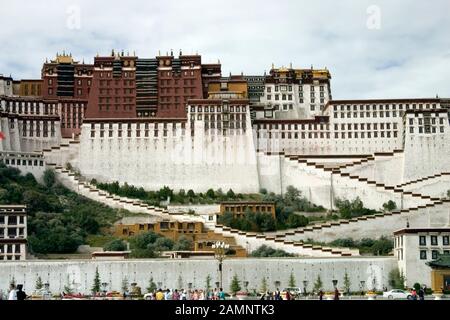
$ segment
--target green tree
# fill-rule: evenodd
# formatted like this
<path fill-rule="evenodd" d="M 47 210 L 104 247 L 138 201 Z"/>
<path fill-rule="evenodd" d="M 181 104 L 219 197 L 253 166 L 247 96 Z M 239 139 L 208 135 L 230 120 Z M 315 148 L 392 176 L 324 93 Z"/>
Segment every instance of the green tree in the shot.
<path fill-rule="evenodd" d="M 94 295 L 99 292 L 100 292 L 101 287 L 101 283 L 100 276 L 98 271 L 98 267 L 97 266 L 95 273 L 94 281 L 91 290 Z"/>
<path fill-rule="evenodd" d="M 187 251 L 192 250 L 193 244 L 193 243 L 191 240 L 184 236 L 181 236 L 175 243 L 173 246 L 172 250 L 177 251 Z"/>
<path fill-rule="evenodd" d="M 47 169 L 44 171 L 43 178 L 44 183 L 47 188 L 51 188 L 55 183 L 56 181 L 56 177 L 55 172 L 51 169 Z"/>
<path fill-rule="evenodd" d="M 388 281 L 389 281 L 389 285 L 394 289 L 402 289 L 402 291 L 405 287 L 406 278 L 405 277 L 403 273 L 397 267 L 389 272 Z"/>
<path fill-rule="evenodd" d="M 194 191 L 192 189 L 188 190 L 187 195 L 190 199 L 196 198 L 194 197 L 196 196 Z"/>
<path fill-rule="evenodd" d="M 395 202 L 391 200 L 387 201 L 389 202 L 383 204 L 383 210 L 389 212 L 393 211 L 393 210 L 397 209 L 397 206 Z"/>
<path fill-rule="evenodd" d="M 235 199 L 236 197 L 236 196 L 232 189 L 229 189 L 226 195 L 228 199 Z"/>
<path fill-rule="evenodd" d="M 347 272 L 347 270 L 344 275 L 343 283 L 344 287 L 344 289 L 345 293 L 350 294 L 351 287 L 351 283 L 350 278 Z"/>
<path fill-rule="evenodd" d="M 153 279 L 153 277 L 151 277 L 149 281 L 148 287 L 146 289 L 148 293 L 151 293 L 157 290 L 157 286 Z"/>
<path fill-rule="evenodd" d="M 266 245 L 262 245 L 251 253 L 252 258 L 253 257 L 291 257 L 294 255 L 289 253 L 288 253 L 280 249 L 274 249 Z"/>
<path fill-rule="evenodd" d="M 371 253 L 375 255 L 388 255 L 393 249 L 393 241 L 384 236 L 375 242 L 371 248 Z"/>
<path fill-rule="evenodd" d="M 232 294 L 234 295 L 241 290 L 240 281 L 237 275 L 238 274 L 234 274 L 230 287 L 230 292 L 234 293 Z"/>
<path fill-rule="evenodd" d="M 294 288 L 292 287 L 296 287 L 296 280 L 292 271 L 289 278 L 289 284 L 288 282 L 289 287 Z"/>
<path fill-rule="evenodd" d="M 40 276 L 38 276 L 38 277 L 35 284 L 35 289 L 38 291 L 42 289 L 43 288 L 43 284 L 42 280 Z"/>
<path fill-rule="evenodd" d="M 215 193 L 213 189 L 209 189 L 208 191 L 207 189 L 206 196 L 211 199 L 215 199 L 216 197 Z"/>
<path fill-rule="evenodd" d="M 268 291 L 268 287 L 266 277 L 263 277 L 261 283 L 261 291 L 262 293 L 266 293 Z"/>
<path fill-rule="evenodd" d="M 206 292 L 210 292 L 211 290 L 211 276 L 208 274 L 206 278 L 205 285 Z"/>
<path fill-rule="evenodd" d="M 318 275 L 313 287 L 313 288 L 315 292 L 319 292 L 321 289 L 322 291 L 323 285 L 320 275 Z"/>
<path fill-rule="evenodd" d="M 124 241 L 119 239 L 115 239 L 105 244 L 103 248 L 105 252 L 106 251 L 126 251 L 127 247 Z"/>
<path fill-rule="evenodd" d="M 160 189 L 158 193 L 159 195 L 160 200 L 167 200 L 169 198 L 173 199 L 173 190 L 168 187 L 169 186 L 165 186 L 161 189 Z"/>

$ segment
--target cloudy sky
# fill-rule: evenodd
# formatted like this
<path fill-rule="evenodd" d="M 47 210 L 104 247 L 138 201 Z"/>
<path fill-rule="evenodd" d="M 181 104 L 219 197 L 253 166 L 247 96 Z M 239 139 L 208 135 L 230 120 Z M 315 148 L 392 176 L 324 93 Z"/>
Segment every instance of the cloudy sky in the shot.
<path fill-rule="evenodd" d="M 95 54 L 109 54 L 112 49 L 134 52 L 141 57 L 152 57 L 173 49 L 177 54 L 180 48 L 185 54 L 199 52 L 205 62 L 222 61 L 224 75 L 230 73 L 263 74 L 272 64 L 308 68 L 312 66 L 319 68 L 327 67 L 333 74 L 332 90 L 335 99 L 358 98 L 433 97 L 437 95 L 450 97 L 450 1 L 446 0 L 421 1 L 413 0 L 316 0 L 284 0 L 270 1 L 244 0 L 166 0 L 162 1 L 44 0 L 39 1 L 19 0 L 0 0 L 0 42 L 0 73 L 19 78 L 39 78 L 42 62 L 61 51 L 71 52 L 76 59 L 92 62 Z"/>

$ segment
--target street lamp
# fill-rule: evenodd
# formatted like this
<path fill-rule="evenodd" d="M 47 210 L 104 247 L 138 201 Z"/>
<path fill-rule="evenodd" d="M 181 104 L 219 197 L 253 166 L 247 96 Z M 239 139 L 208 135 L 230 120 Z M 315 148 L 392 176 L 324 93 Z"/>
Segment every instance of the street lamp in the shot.
<path fill-rule="evenodd" d="M 333 287 L 336 289 L 338 281 L 339 280 L 334 279 L 333 281 L 332 279 Z"/>
<path fill-rule="evenodd" d="M 308 281 L 306 280 L 303 281 L 304 290 L 304 294 L 306 297 L 307 293 L 307 289 Z"/>
<path fill-rule="evenodd" d="M 211 246 L 214 250 L 215 254 L 215 258 L 219 263 L 220 284 L 220 287 L 223 288 L 223 276 L 222 267 L 223 261 L 226 257 L 226 253 L 229 248 L 229 245 L 222 241 L 217 241 Z"/>

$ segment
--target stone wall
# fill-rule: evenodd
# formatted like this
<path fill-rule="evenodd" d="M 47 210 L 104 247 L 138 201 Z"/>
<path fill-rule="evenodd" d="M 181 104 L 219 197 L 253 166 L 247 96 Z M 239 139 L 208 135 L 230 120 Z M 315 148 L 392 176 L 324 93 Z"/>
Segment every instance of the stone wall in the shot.
<path fill-rule="evenodd" d="M 77 291 L 88 293 L 92 286 L 96 268 L 98 268 L 101 280 L 108 283 L 108 290 L 114 290 L 121 291 L 122 280 L 126 278 L 130 284 L 135 282 L 145 290 L 151 277 L 158 286 L 176 288 L 180 278 L 183 288 L 188 288 L 190 282 L 193 288 L 204 288 L 207 275 L 211 275 L 213 287 L 219 281 L 218 262 L 212 259 L 166 260 L 154 260 L 132 260 L 114 261 L 80 260 L 48 261 L 4 262 L 0 264 L 0 288 L 5 290 L 13 277 L 20 284 L 24 284 L 24 288 L 27 293 L 31 293 L 34 289 L 36 278 L 40 276 L 43 282 L 49 282 L 51 292 L 62 292 L 68 280 Z M 223 287 L 228 292 L 233 275 L 237 274 L 242 284 L 247 281 L 249 290 L 255 289 L 259 290 L 264 276 L 270 289 L 274 291 L 276 280 L 280 289 L 288 286 L 290 274 L 294 274 L 297 286 L 303 288 L 303 280 L 308 281 L 307 290 L 311 291 L 316 278 L 320 275 L 325 290 L 332 290 L 332 279 L 338 280 L 338 287 L 342 289 L 344 276 L 347 271 L 350 278 L 352 292 L 360 289 L 360 282 L 365 280 L 366 288 L 370 288 L 374 278 L 378 289 L 388 285 L 388 273 L 398 265 L 394 257 L 375 258 L 371 257 L 365 258 L 359 257 L 355 258 L 275 259 L 271 258 L 251 259 L 233 259 L 225 260 L 223 267 Z"/>

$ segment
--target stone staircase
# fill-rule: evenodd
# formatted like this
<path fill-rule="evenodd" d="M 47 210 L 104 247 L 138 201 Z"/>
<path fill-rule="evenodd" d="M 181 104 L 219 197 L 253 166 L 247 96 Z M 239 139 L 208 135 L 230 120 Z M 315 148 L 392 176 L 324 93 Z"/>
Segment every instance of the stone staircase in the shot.
<path fill-rule="evenodd" d="M 391 186 L 346 172 L 341 168 L 347 168 L 351 166 L 356 166 L 362 163 L 373 161 L 374 157 L 369 157 L 358 161 L 352 164 L 347 164 L 340 167 L 331 167 L 304 159 L 300 156 L 283 155 L 285 159 L 291 163 L 295 168 L 313 175 L 329 180 L 332 173 L 333 177 L 335 194 L 339 196 L 341 189 L 349 188 L 362 191 L 357 194 L 365 204 L 373 202 L 374 198 L 378 199 L 379 207 L 386 201 L 393 200 L 399 203 L 403 202 L 405 208 L 431 204 L 440 199 L 429 196 L 404 190 L 395 186 Z"/>
<path fill-rule="evenodd" d="M 261 245 L 266 245 L 271 248 L 283 250 L 296 256 L 309 257 L 336 257 L 355 256 L 359 256 L 359 250 L 357 250 L 346 248 L 337 248 L 325 247 L 307 244 L 300 241 L 295 241 L 284 239 L 283 237 L 273 236 L 268 236 L 261 234 L 246 232 L 234 229 L 222 225 L 216 224 L 213 230 L 216 233 L 220 233 L 226 236 L 234 237 L 237 244 L 247 248 L 251 251 L 258 249 Z"/>

